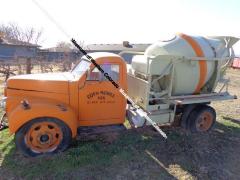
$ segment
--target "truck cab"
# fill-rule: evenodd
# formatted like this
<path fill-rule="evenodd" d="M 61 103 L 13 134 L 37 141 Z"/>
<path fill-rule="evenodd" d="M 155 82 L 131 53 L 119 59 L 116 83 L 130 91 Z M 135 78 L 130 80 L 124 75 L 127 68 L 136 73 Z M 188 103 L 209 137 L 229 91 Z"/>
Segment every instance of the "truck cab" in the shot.
<path fill-rule="evenodd" d="M 126 108 L 126 99 L 120 93 L 84 55 L 71 72 L 63 73 L 51 73 L 23 75 L 16 76 L 9 78 L 5 89 L 6 101 L 6 112 L 8 119 L 10 132 L 15 134 L 17 147 L 26 155 L 34 156 L 46 153 L 52 153 L 66 149 L 72 138 L 76 137 L 78 128 L 84 126 L 92 126 L 122 124 L 125 120 Z M 92 53 L 91 55 L 107 74 L 126 91 L 127 89 L 127 82 L 126 63 L 120 56 L 110 53 Z"/>
<path fill-rule="evenodd" d="M 79 100 L 78 101 L 79 125 L 82 126 L 108 125 L 113 124 L 121 124 L 125 121 L 126 107 L 126 100 L 119 92 L 119 90 L 114 87 L 110 81 L 106 79 L 102 73 L 87 59 L 83 57 L 80 63 L 73 69 L 72 73 L 78 73 L 78 69 L 82 67 L 82 64 L 89 64 L 86 66 L 90 66 L 90 69 L 86 71 L 87 74 L 80 80 L 79 87 L 78 96 Z M 108 53 L 96 53 L 91 55 L 106 73 L 118 84 L 126 90 L 127 88 L 127 80 L 126 65 L 124 60 L 119 56 L 114 54 Z"/>

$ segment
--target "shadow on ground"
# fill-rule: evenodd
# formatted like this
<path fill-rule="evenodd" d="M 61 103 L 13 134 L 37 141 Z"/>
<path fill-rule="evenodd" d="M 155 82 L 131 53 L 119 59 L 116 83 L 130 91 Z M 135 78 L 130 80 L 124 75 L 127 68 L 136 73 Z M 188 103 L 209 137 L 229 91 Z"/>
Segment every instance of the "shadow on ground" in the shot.
<path fill-rule="evenodd" d="M 34 158 L 25 158 L 15 150 L 15 147 L 12 141 L 5 145 L 12 147 L 4 156 L 0 169 L 1 179 L 30 179 L 34 178 L 43 179 L 140 179 L 196 179 L 238 179 L 240 176 L 240 160 L 239 156 L 240 148 L 240 126 L 231 119 L 226 119 L 217 123 L 211 132 L 202 134 L 190 134 L 178 128 L 165 129 L 168 135 L 168 140 L 164 141 L 158 134 L 149 128 L 134 130 L 130 130 L 116 134 L 117 133 L 103 135 L 85 140 L 73 142 L 72 146 L 65 152 L 56 155 Z M 7 151 L 5 146 L 2 150 L 2 152 Z"/>
<path fill-rule="evenodd" d="M 231 121 L 232 122 L 240 125 L 240 119 L 235 119 L 230 117 L 224 116 L 223 117 L 224 120 Z"/>

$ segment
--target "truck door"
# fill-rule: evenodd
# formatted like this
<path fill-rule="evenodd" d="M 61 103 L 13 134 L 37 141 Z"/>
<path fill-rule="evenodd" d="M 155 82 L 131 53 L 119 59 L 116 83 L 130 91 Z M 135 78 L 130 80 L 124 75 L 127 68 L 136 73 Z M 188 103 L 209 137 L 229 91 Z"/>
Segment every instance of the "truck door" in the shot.
<path fill-rule="evenodd" d="M 101 72 L 100 73 L 96 67 L 88 74 L 85 84 L 79 91 L 79 121 L 80 125 L 86 126 L 99 125 L 116 124 L 120 124 L 124 122 L 125 116 L 126 100 L 119 92 L 104 76 Z M 123 80 L 123 78 L 121 74 L 123 70 L 121 64 L 113 63 L 100 64 L 105 73 L 108 73 L 112 79 L 116 82 L 121 85 Z"/>

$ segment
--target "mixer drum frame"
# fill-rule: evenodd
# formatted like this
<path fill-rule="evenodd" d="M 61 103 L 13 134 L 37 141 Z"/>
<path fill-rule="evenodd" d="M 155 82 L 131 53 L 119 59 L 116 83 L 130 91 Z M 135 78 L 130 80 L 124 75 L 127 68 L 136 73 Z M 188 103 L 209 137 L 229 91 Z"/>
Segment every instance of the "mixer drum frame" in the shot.
<path fill-rule="evenodd" d="M 131 67 L 128 67 L 128 94 L 135 102 L 149 113 L 149 117 L 158 124 L 172 124 L 176 116 L 178 107 L 188 105 L 194 105 L 208 104 L 212 101 L 220 101 L 225 100 L 236 99 L 237 97 L 228 93 L 228 80 L 221 80 L 221 83 L 219 83 L 219 79 L 221 79 L 223 69 L 221 69 L 222 61 L 230 61 L 232 57 L 220 58 L 193 57 L 176 56 L 167 55 L 159 55 L 162 57 L 155 57 L 161 59 L 165 59 L 170 62 L 162 74 L 157 77 L 157 81 L 161 81 L 161 79 L 168 77 L 168 82 L 165 88 L 155 92 L 152 88 L 156 80 L 156 78 L 152 72 L 150 67 L 148 67 L 148 73 L 142 73 L 134 71 Z M 214 71 L 211 77 L 201 90 L 198 94 L 177 95 L 173 95 L 173 88 L 175 72 L 175 68 L 179 62 L 184 61 L 195 62 L 203 60 L 208 61 L 215 62 L 215 66 Z M 135 116 L 133 112 L 129 108 L 128 113 L 130 118 Z M 215 92 L 217 84 L 220 85 L 217 92 Z M 138 55 L 142 52 L 137 52 Z M 120 53 L 123 54 L 124 52 Z"/>

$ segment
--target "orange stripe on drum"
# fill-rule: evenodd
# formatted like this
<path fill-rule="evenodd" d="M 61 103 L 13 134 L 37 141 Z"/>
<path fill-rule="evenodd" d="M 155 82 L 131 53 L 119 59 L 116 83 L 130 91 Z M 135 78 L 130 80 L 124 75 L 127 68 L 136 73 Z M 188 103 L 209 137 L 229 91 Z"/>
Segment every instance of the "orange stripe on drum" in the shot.
<path fill-rule="evenodd" d="M 194 94 L 199 93 L 201 89 L 204 85 L 206 79 L 207 73 L 207 64 L 205 60 L 199 60 L 199 73 L 200 71 L 199 77 L 199 81 L 195 89 Z M 199 44 L 191 37 L 187 35 L 183 34 L 179 34 L 179 36 L 190 44 L 195 53 L 197 57 L 204 57 L 204 54 Z"/>

